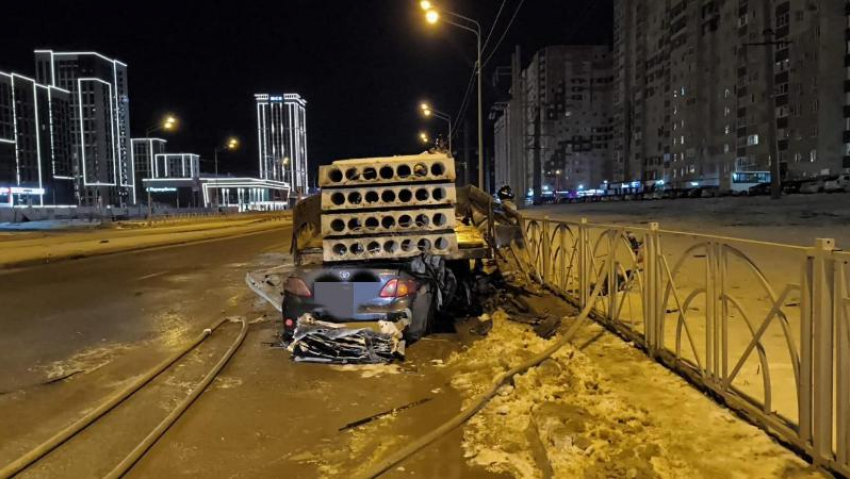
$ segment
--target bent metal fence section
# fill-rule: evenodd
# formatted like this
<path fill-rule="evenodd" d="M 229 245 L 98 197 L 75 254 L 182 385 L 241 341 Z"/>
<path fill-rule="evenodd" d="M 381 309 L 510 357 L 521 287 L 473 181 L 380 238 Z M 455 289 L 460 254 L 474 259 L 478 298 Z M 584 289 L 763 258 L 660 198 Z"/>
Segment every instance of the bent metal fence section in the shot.
<path fill-rule="evenodd" d="M 531 218 L 525 218 L 523 227 L 530 260 L 543 281 L 581 306 L 593 302 L 596 319 L 642 346 L 651 357 L 693 380 L 755 423 L 808 454 L 815 463 L 850 476 L 850 253 L 838 251 L 833 240 L 820 238 L 812 248 L 664 230 L 654 223 L 646 227 L 631 227 Z"/>

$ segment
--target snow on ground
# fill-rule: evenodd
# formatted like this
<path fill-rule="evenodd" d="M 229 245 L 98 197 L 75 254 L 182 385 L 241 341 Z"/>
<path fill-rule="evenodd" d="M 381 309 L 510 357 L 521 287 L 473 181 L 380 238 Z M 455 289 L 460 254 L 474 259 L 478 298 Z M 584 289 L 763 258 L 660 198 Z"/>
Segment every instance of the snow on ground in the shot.
<path fill-rule="evenodd" d="M 575 343 L 586 346 L 583 350 L 567 345 L 539 367 L 515 378 L 513 386 L 504 386 L 496 397 L 463 428 L 463 449 L 468 461 L 491 472 L 525 478 L 564 477 L 609 478 L 645 478 L 822 477 L 801 460 L 754 427 L 743 422 L 625 343 L 593 325 L 588 325 Z M 466 351 L 454 354 L 447 362 L 448 367 L 457 371 L 450 385 L 460 392 L 466 403 L 483 392 L 497 374 L 546 348 L 551 342 L 539 338 L 522 325 L 497 321 L 488 337 L 474 344 Z"/>
<path fill-rule="evenodd" d="M 831 237 L 837 239 L 839 247 L 844 246 L 850 248 L 850 194 L 788 195 L 777 201 L 766 197 L 734 197 L 695 199 L 688 199 L 549 205 L 529 209 L 524 212 L 533 216 L 548 215 L 552 218 L 577 221 L 582 217 L 587 217 L 591 223 L 646 225 L 651 222 L 659 222 L 662 229 L 696 232 L 807 246 L 813 245 L 814 239 L 820 237 Z"/>
<path fill-rule="evenodd" d="M 46 231 L 67 229 L 80 228 L 92 228 L 100 226 L 101 221 L 92 221 L 84 219 L 65 219 L 63 220 L 46 220 L 22 222 L 0 222 L 0 231 Z"/>

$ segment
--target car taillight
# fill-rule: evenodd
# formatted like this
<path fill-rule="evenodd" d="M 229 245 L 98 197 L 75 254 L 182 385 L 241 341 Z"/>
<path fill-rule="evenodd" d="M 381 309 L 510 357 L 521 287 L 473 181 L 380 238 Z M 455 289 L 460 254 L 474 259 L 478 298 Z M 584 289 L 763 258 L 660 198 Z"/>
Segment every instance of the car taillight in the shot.
<path fill-rule="evenodd" d="M 310 290 L 302 279 L 294 277 L 291 277 L 286 280 L 284 288 L 285 291 L 296 296 L 305 297 L 311 297 L 312 294 Z"/>
<path fill-rule="evenodd" d="M 417 288 L 416 282 L 411 280 L 393 279 L 386 283 L 378 295 L 384 298 L 392 298 L 405 297 L 415 292 Z"/>

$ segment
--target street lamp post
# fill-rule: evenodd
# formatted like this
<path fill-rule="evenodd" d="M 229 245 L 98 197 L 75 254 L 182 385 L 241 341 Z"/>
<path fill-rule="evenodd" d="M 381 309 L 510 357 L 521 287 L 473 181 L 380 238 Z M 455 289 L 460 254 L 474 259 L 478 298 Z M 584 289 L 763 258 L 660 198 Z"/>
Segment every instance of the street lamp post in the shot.
<path fill-rule="evenodd" d="M 422 112 L 427 118 L 432 116 L 442 120 L 446 121 L 448 126 L 448 144 L 449 152 L 453 155 L 452 139 L 453 133 L 452 126 L 453 128 L 452 120 L 451 116 L 438 110 L 433 108 L 426 103 L 422 103 L 420 106 Z"/>
<path fill-rule="evenodd" d="M 420 3 L 421 8 L 426 11 L 426 19 L 428 23 L 435 24 L 441 20 L 448 24 L 475 34 L 477 41 L 477 60 L 476 64 L 477 82 L 478 113 L 478 186 L 483 190 L 487 190 L 484 178 L 483 125 L 483 115 L 482 74 L 483 67 L 482 60 L 481 28 L 480 23 L 473 19 L 450 11 L 443 11 L 446 15 L 468 23 L 475 27 L 471 27 L 442 17 L 430 1 L 424 0 Z"/>
<path fill-rule="evenodd" d="M 233 151 L 237 149 L 239 145 L 239 140 L 234 137 L 230 137 L 225 145 L 214 149 L 214 173 L 217 182 L 218 176 L 218 153 L 225 151 Z M 217 186 L 215 189 L 215 204 L 217 208 L 219 205 L 219 190 Z"/>
<path fill-rule="evenodd" d="M 149 153 L 152 157 L 155 162 L 156 160 L 153 153 L 152 143 L 149 141 L 151 134 L 157 131 L 172 131 L 176 129 L 178 121 L 174 115 L 167 115 L 159 124 L 148 127 L 145 132 L 145 138 L 151 151 Z M 148 214 L 148 225 L 150 226 L 152 219 L 152 199 L 150 189 L 150 184 L 146 187 Z M 149 173 L 150 179 L 152 179 L 153 171 L 152 169 Z M 134 164 L 132 168 L 136 168 Z"/>

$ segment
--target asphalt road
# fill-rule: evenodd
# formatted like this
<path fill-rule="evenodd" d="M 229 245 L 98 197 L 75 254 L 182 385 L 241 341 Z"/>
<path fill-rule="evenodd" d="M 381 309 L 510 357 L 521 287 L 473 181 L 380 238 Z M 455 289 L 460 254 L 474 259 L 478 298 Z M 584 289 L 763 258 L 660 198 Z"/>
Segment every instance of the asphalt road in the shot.
<path fill-rule="evenodd" d="M 245 267 L 264 252 L 288 250 L 290 229 L 280 229 L 265 233 L 183 246 L 76 260 L 0 273 L 0 302 L 3 312 L 0 318 L 0 345 L 4 366 L 0 371 L 0 391 L 7 392 L 40 383 L 61 372 L 62 364 L 56 363 L 80 354 L 96 357 L 99 348 L 149 341 L 168 346 L 180 343 L 211 323 L 229 307 L 228 299 L 243 291 Z"/>
<path fill-rule="evenodd" d="M 189 245 L 78 260 L 0 273 L 0 305 L 0 349 L 4 366 L 0 371 L 0 467 L 27 451 L 144 372 L 222 316 L 241 316 L 253 321 L 245 343 L 211 387 L 131 472 L 131 477 L 291 477 L 344 476 L 360 462 L 380 451 L 385 437 L 370 437 L 361 429 L 339 432 L 346 424 L 392 408 L 428 399 L 394 422 L 394 440 L 419 434 L 460 409 L 460 398 L 448 385 L 451 373 L 441 368 L 441 361 L 473 341 L 468 335 L 435 335 L 409 348 L 407 361 L 401 366 L 352 368 L 291 363 L 288 351 L 270 347 L 280 326 L 278 314 L 244 286 L 246 272 L 279 264 L 289 250 L 289 228 L 252 235 Z M 239 326 L 226 323 L 194 352 L 100 421 L 26 471 L 21 477 L 102 477 L 150 431 L 199 381 L 235 338 Z M 495 477 L 465 465 L 458 430 L 389 476 L 408 477 Z"/>

